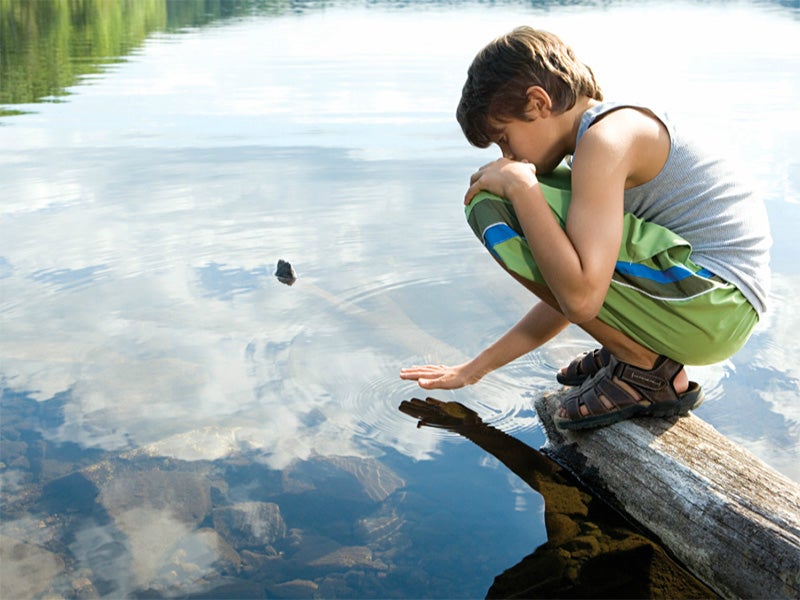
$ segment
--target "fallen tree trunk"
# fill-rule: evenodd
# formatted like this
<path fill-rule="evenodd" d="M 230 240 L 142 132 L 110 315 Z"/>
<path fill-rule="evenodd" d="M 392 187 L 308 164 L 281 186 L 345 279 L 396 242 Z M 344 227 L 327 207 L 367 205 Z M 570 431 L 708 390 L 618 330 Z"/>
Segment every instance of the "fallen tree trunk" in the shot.
<path fill-rule="evenodd" d="M 556 393 L 537 400 L 536 407 L 548 437 L 544 452 L 581 480 L 587 487 L 658 537 L 669 550 L 702 580 L 726 598 L 800 598 L 800 485 L 785 477 L 693 415 L 663 419 L 650 418 L 634 419 L 604 428 L 578 432 L 568 432 L 556 428 L 552 417 L 562 395 Z"/>

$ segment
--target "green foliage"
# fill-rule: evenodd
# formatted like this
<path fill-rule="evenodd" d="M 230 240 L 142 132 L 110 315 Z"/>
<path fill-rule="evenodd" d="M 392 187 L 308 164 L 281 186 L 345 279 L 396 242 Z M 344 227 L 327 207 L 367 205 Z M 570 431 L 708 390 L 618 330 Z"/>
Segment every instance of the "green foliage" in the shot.
<path fill-rule="evenodd" d="M 115 62 L 142 43 L 149 32 L 164 27 L 166 23 L 165 0 L 54 0 L 40 1 L 0 0 L 0 104 L 29 103 L 66 95 L 66 88 L 78 83 L 83 76 L 100 72 L 107 64 Z"/>
<path fill-rule="evenodd" d="M 100 73 L 112 65 L 121 61 L 144 42 L 148 35 L 160 31 L 174 31 L 189 27 L 200 27 L 221 19 L 252 14 L 276 14 L 291 9 L 290 3 L 285 0 L 0 0 L 0 105 L 19 104 L 48 101 L 53 102 L 68 94 L 68 89 L 88 76 Z M 0 116 L 18 113 L 12 109 L 0 109 Z"/>

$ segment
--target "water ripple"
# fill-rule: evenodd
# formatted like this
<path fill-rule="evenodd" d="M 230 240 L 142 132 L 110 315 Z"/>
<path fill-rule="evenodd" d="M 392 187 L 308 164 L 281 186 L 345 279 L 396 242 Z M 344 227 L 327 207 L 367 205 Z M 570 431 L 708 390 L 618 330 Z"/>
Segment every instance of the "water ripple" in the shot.
<path fill-rule="evenodd" d="M 404 432 L 413 435 L 414 425 L 413 421 L 397 409 L 401 401 L 422 395 L 435 395 L 419 388 L 416 383 L 400 379 L 398 375 L 388 368 L 386 373 L 368 381 L 359 389 L 355 390 L 342 401 L 354 417 L 357 424 L 356 433 L 361 437 L 378 441 L 400 437 L 407 437 Z M 458 437 L 455 435 L 443 430 L 430 430 L 434 437 Z M 454 392 L 443 392 L 437 391 L 435 396 L 445 399 L 452 399 Z"/>
<path fill-rule="evenodd" d="M 404 446 L 414 442 L 414 438 L 422 435 L 414 430 L 414 421 L 397 409 L 401 401 L 413 398 L 433 397 L 443 401 L 457 401 L 477 411 L 484 422 L 511 434 L 518 434 L 541 430 L 534 406 L 534 400 L 539 396 L 555 386 L 551 374 L 539 368 L 534 360 L 526 358 L 509 365 L 500 371 L 489 375 L 476 385 L 456 390 L 428 390 L 420 388 L 417 383 L 401 380 L 388 365 L 385 373 L 373 378 L 347 396 L 342 401 L 346 409 L 354 418 L 354 432 L 359 437 L 385 443 L 389 440 L 402 440 Z M 444 429 L 425 429 L 425 437 L 440 440 L 459 441 L 458 436 Z M 416 361 L 412 358 L 403 364 L 411 364 Z"/>

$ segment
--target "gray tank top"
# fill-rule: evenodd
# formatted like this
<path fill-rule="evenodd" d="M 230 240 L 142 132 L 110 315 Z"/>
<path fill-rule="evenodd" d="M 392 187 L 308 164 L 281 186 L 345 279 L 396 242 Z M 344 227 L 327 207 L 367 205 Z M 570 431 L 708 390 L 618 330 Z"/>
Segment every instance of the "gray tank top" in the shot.
<path fill-rule="evenodd" d="M 578 143 L 585 132 L 600 116 L 619 108 L 628 107 L 641 108 L 653 114 L 665 125 L 670 137 L 670 149 L 667 161 L 658 175 L 648 183 L 624 191 L 624 210 L 644 220 L 662 225 L 687 240 L 692 246 L 692 260 L 737 287 L 760 314 L 766 310 L 770 282 L 769 257 L 771 239 L 765 206 L 752 190 L 739 183 L 731 168 L 719 159 L 708 155 L 684 137 L 666 115 L 641 106 L 612 103 L 602 103 L 586 111 L 582 117 L 577 138 Z"/>

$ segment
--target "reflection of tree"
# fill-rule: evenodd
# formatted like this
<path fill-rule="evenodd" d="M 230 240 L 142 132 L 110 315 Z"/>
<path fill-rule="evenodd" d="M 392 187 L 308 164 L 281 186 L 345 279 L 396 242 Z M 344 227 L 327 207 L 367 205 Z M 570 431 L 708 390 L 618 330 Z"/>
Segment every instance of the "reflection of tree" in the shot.
<path fill-rule="evenodd" d="M 150 33 L 206 25 L 216 20 L 258 12 L 264 14 L 280 13 L 290 8 L 290 3 L 285 0 L 139 0 L 125 2 L 114 0 L 48 0 L 44 2 L 12 0 L 0 0 L 0 104 L 31 103 L 66 95 L 67 88 L 79 82 L 82 77 L 101 72 L 105 66 L 120 61 L 143 42 Z"/>
<path fill-rule="evenodd" d="M 429 398 L 404 401 L 400 407 L 401 411 L 420 420 L 418 425 L 445 428 L 460 434 L 494 456 L 544 497 L 548 541 L 518 564 L 497 577 L 486 597 L 556 598 L 561 597 L 627 597 L 702 598 L 715 597 L 714 593 L 672 560 L 658 544 L 637 530 L 604 503 L 582 489 L 567 472 L 546 456 L 507 434 L 484 423 L 474 411 L 456 402 L 443 402 Z"/>
<path fill-rule="evenodd" d="M 140 44 L 151 31 L 166 26 L 164 0 L 138 0 L 134 2 L 111 2 L 102 0 L 30 2 L 20 2 L 16 0 L 0 0 L 0 103 L 6 104 L 35 102 L 45 98 L 65 95 L 65 88 L 75 84 L 82 76 L 98 72 L 107 64 L 118 60 Z"/>

